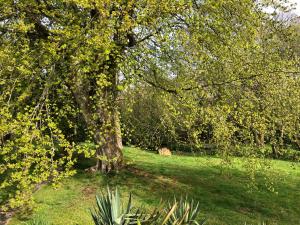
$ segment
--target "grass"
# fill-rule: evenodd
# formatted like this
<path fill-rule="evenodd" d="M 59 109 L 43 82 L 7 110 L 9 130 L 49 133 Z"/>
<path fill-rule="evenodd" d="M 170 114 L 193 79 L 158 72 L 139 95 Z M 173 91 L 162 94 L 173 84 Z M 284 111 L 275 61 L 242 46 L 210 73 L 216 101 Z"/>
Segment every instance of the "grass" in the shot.
<path fill-rule="evenodd" d="M 155 207 L 161 199 L 165 200 L 170 199 L 174 196 L 187 195 L 199 201 L 202 211 L 202 215 L 208 219 L 206 224 L 229 225 L 259 224 L 264 220 L 268 224 L 278 224 L 283 225 L 300 224 L 300 166 L 284 161 L 267 161 L 273 166 L 272 173 L 275 178 L 273 186 L 276 192 L 269 191 L 265 186 L 265 177 L 258 173 L 257 182 L 258 189 L 249 189 L 249 183 L 248 174 L 243 165 L 241 159 L 234 158 L 230 167 L 224 167 L 220 165 L 220 159 L 211 157 L 199 157 L 174 155 L 170 157 L 163 157 L 153 153 L 127 147 L 124 151 L 126 158 L 130 165 L 128 169 L 114 176 L 109 176 L 98 174 L 88 174 L 79 171 L 75 176 L 65 180 L 59 189 L 54 189 L 50 186 L 45 186 L 35 194 L 36 207 L 33 213 L 27 218 L 16 216 L 10 221 L 9 225 L 23 224 L 35 220 L 44 220 L 55 225 L 88 225 L 92 223 L 89 209 L 93 207 L 95 194 L 108 186 L 118 186 L 123 197 L 128 197 L 129 191 L 133 193 L 135 205 L 143 205 L 147 207 Z M 254 166 L 251 162 L 247 165 Z"/>

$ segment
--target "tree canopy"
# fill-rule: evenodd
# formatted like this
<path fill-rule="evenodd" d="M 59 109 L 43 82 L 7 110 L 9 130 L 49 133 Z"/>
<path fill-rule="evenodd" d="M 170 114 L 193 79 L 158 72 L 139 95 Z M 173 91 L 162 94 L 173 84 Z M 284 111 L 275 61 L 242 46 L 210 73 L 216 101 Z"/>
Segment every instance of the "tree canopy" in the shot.
<path fill-rule="evenodd" d="M 159 137 L 182 141 L 196 147 L 207 141 L 214 143 L 225 152 L 233 145 L 251 143 L 262 145 L 266 140 L 273 145 L 275 153 L 285 137 L 292 142 L 299 143 L 299 87 L 297 57 L 294 26 L 263 11 L 274 1 L 231 0 L 68 0 L 2 0 L 0 4 L 0 120 L 0 189 L 5 191 L 0 196 L 0 203 L 7 207 L 16 208 L 30 200 L 30 193 L 40 182 L 52 180 L 57 181 L 73 172 L 72 167 L 77 158 L 73 153 L 88 152 L 97 159 L 96 169 L 105 172 L 118 171 L 123 164 L 120 120 L 124 122 L 123 130 L 128 133 L 135 129 L 139 132 L 155 132 L 148 122 L 152 120 L 166 134 Z M 95 153 L 79 144 L 87 140 L 92 141 L 96 147 Z M 140 117 L 134 113 L 148 115 L 146 123 L 151 129 L 141 128 Z M 271 6 L 284 10 L 283 5 L 279 3 Z M 160 138 L 156 136 L 149 146 Z M 145 136 L 140 136 L 145 143 Z"/>

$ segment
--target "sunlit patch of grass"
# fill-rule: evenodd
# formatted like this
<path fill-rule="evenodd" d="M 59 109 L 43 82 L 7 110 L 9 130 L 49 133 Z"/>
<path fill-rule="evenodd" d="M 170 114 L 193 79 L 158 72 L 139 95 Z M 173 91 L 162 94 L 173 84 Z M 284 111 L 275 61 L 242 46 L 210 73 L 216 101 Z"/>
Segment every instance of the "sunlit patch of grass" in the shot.
<path fill-rule="evenodd" d="M 95 194 L 108 186 L 118 186 L 123 197 L 128 197 L 129 191 L 133 193 L 135 205 L 144 205 L 147 209 L 155 206 L 162 200 L 170 200 L 173 196 L 186 195 L 200 202 L 202 213 L 208 220 L 208 224 L 246 224 L 258 224 L 263 221 L 273 224 L 287 225 L 294 224 L 300 224 L 300 172 L 299 165 L 284 161 L 269 160 L 273 167 L 272 171 L 276 175 L 273 186 L 276 192 L 270 192 L 265 186 L 264 176 L 258 176 L 257 181 L 258 189 L 248 189 L 249 182 L 246 171 L 240 158 L 234 158 L 232 166 L 224 171 L 220 165 L 221 160 L 214 157 L 199 157 L 174 155 L 170 157 L 163 157 L 153 153 L 127 147 L 124 151 L 129 167 L 117 175 L 111 176 L 96 174 L 88 174 L 79 171 L 77 175 L 64 181 L 59 189 L 54 189 L 50 186 L 45 186 L 35 194 L 36 208 L 34 212 L 26 221 L 42 218 L 54 225 L 87 225 L 92 223 L 89 209 L 93 207 Z M 24 220 L 16 216 L 9 225 L 22 224 Z"/>

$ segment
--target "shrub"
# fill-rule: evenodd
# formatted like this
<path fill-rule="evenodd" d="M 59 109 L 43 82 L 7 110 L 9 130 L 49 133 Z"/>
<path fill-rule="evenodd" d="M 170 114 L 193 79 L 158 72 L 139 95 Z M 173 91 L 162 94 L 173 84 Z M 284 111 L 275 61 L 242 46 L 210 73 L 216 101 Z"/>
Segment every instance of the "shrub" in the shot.
<path fill-rule="evenodd" d="M 92 212 L 91 212 L 93 219 L 95 225 L 121 225 L 138 224 L 139 222 L 143 224 L 148 223 L 148 224 L 155 220 L 159 214 L 156 210 L 149 214 L 144 213 L 142 209 L 138 207 L 135 211 L 132 204 L 132 198 L 130 193 L 130 195 L 125 208 L 124 209 L 117 187 L 115 191 L 111 191 L 108 187 L 107 189 L 107 193 L 103 193 L 96 197 L 96 206 Z"/>
<path fill-rule="evenodd" d="M 91 212 L 95 225 L 122 225 L 133 224 L 137 225 L 141 224 L 156 225 L 192 225 L 190 224 L 203 225 L 206 220 L 196 221 L 200 211 L 198 202 L 196 203 L 192 200 L 190 201 L 186 198 L 180 198 L 179 202 L 175 197 L 174 201 L 166 206 L 161 205 L 155 209 L 150 213 L 146 213 L 143 209 L 139 208 L 133 209 L 132 200 L 131 193 L 126 205 L 128 206 L 124 209 L 118 190 L 118 189 L 114 192 L 107 188 L 107 193 L 103 193 L 99 196 L 96 196 L 96 206 L 92 212 Z"/>
<path fill-rule="evenodd" d="M 181 198 L 180 198 L 179 202 L 175 197 L 173 203 L 169 203 L 167 207 L 165 207 L 165 211 L 166 215 L 170 215 L 167 219 L 165 224 L 167 225 L 188 224 L 204 224 L 205 220 L 200 221 L 202 222 L 197 222 L 197 215 L 198 217 L 200 210 L 198 201 L 196 204 L 193 200 L 189 201 L 186 197 L 185 199 Z"/>

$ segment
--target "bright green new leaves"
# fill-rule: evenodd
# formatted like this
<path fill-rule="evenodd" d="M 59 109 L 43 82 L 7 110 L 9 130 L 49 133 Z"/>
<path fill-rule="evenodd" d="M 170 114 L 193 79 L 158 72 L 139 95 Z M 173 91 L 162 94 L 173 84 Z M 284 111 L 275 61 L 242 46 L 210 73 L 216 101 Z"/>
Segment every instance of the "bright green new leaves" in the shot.
<path fill-rule="evenodd" d="M 149 138 L 150 143 L 171 141 L 188 144 L 191 148 L 198 148 L 207 142 L 215 144 L 222 153 L 228 153 L 232 145 L 260 143 L 265 139 L 274 146 L 281 142 L 283 136 L 293 140 L 299 139 L 299 108 L 299 81 L 288 72 L 295 70 L 295 57 L 291 52 L 288 25 L 280 23 L 263 12 L 262 4 L 251 0 L 207 0 L 203 1 L 185 0 L 9 0 L 0 2 L 0 136 L 1 188 L 6 191 L 0 197 L 0 203 L 10 207 L 18 207 L 28 200 L 33 189 L 44 181 L 55 180 L 70 174 L 72 151 L 84 152 L 93 155 L 94 151 L 90 151 L 78 143 L 88 140 L 96 145 L 95 157 L 97 161 L 96 169 L 106 172 L 120 169 L 123 159 L 121 150 L 122 146 L 119 116 L 119 108 L 122 97 L 140 97 L 133 92 L 143 90 L 141 99 L 137 99 L 137 105 L 127 98 L 123 107 L 133 106 L 132 114 L 123 113 L 123 118 L 131 118 L 127 122 L 130 128 L 150 127 L 151 132 L 138 138 Z M 138 117 L 132 116 L 138 112 L 146 112 L 140 127 L 132 125 Z M 137 109 L 148 104 L 161 109 L 152 114 L 152 110 Z M 161 91 L 154 94 L 145 84 Z M 156 127 L 163 131 L 151 136 Z M 146 125 L 148 119 L 156 126 Z"/>
<path fill-rule="evenodd" d="M 1 182 L 0 186 L 1 194 L 0 202 L 4 209 L 11 208 L 18 208 L 23 205 L 31 202 L 31 192 L 44 182 L 50 180 L 57 182 L 62 178 L 73 173 L 70 169 L 73 165 L 72 160 L 72 150 L 70 144 L 61 132 L 51 120 L 43 118 L 34 117 L 32 113 L 19 114 L 14 118 L 12 114 L 8 112 L 6 107 L 1 107 L 1 111 L 0 125 L 1 123 L 0 133 L 1 139 L 0 143 L 1 147 L 0 158 L 0 172 Z M 45 122 L 40 122 L 44 119 Z M 60 156 L 58 158 L 58 151 Z"/>
<path fill-rule="evenodd" d="M 128 88 L 124 95 L 127 100 L 122 107 L 126 133 L 129 141 L 153 149 L 165 145 L 175 149 L 179 149 L 186 145 L 190 149 L 197 149 L 207 146 L 215 147 L 220 155 L 243 154 L 253 157 L 267 156 L 282 157 L 287 145 L 299 146 L 299 67 L 296 52 L 295 42 L 296 34 L 292 23 L 285 23 L 263 12 L 263 6 L 250 1 L 203 1 L 186 10 L 187 14 L 176 15 L 179 21 L 170 29 L 165 25 L 161 35 L 156 35 L 148 42 L 144 42 L 144 50 L 140 52 L 132 50 L 133 59 L 121 68 L 125 74 L 131 74 L 139 78 L 136 87 Z M 274 151 L 266 150 L 264 145 L 271 145 Z M 242 150 L 245 145 L 253 146 L 246 150 Z M 156 87 L 153 90 L 144 84 Z M 127 110 L 128 104 L 132 107 Z"/>

